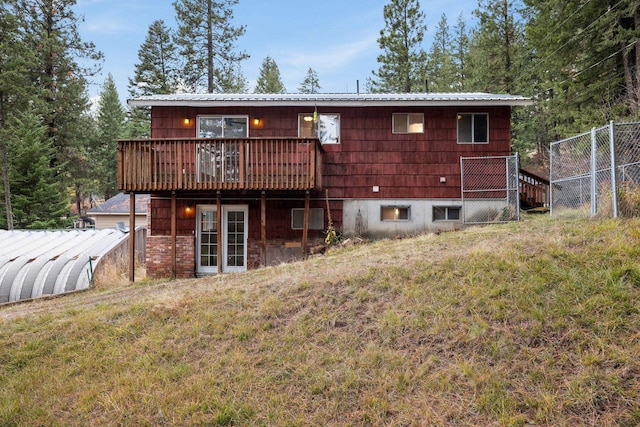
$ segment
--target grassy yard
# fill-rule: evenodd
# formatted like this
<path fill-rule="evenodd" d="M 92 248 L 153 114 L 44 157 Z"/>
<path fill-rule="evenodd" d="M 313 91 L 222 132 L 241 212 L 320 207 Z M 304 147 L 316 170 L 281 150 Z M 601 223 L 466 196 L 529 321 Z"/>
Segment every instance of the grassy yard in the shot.
<path fill-rule="evenodd" d="M 203 279 L 140 283 L 133 286 L 101 287 L 92 292 L 0 309 L 0 425 L 207 425 L 334 426 L 473 425 L 634 426 L 640 424 L 640 220 L 574 220 L 543 217 L 505 225 L 469 228 L 463 231 L 383 241 L 336 250 L 304 262 Z"/>

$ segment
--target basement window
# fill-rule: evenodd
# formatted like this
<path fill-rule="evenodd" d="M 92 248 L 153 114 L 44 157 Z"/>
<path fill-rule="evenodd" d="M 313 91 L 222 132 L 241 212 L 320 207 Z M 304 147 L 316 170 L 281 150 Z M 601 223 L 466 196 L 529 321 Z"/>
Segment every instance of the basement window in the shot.
<path fill-rule="evenodd" d="M 460 213 L 461 207 L 454 207 L 434 206 L 433 209 L 433 221 L 453 221 L 460 220 Z"/>
<path fill-rule="evenodd" d="M 309 230 L 324 230 L 324 208 L 309 208 Z M 293 208 L 291 214 L 291 228 L 294 230 L 302 230 L 304 226 L 304 209 L 298 208 Z"/>
<path fill-rule="evenodd" d="M 394 113 L 392 117 L 393 119 L 393 134 L 399 134 L 424 133 L 424 114 L 420 113 Z"/>
<path fill-rule="evenodd" d="M 410 221 L 410 206 L 381 206 L 381 221 Z"/>

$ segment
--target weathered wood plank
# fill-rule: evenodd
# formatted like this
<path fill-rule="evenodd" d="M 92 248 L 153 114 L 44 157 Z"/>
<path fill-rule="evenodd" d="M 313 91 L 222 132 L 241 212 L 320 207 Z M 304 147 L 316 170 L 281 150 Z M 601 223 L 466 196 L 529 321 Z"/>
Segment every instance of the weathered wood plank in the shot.
<path fill-rule="evenodd" d="M 203 191 L 252 189 L 259 190 L 308 190 L 320 188 L 316 178 L 321 166 L 317 163 L 322 158 L 316 154 L 321 152 L 320 142 L 316 139 L 286 138 L 249 138 L 245 139 L 164 139 L 124 140 L 118 141 L 118 184 L 122 191 L 152 191 L 199 190 Z"/>

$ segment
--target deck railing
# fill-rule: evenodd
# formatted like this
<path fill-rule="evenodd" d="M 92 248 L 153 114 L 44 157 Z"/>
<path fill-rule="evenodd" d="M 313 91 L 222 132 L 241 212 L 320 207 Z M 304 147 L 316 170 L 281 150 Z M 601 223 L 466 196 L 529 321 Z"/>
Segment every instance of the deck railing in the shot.
<path fill-rule="evenodd" d="M 520 198 L 521 202 L 532 208 L 537 207 L 549 207 L 549 186 L 550 182 L 546 179 L 521 169 L 519 170 Z"/>
<path fill-rule="evenodd" d="M 122 191 L 144 192 L 172 190 L 309 190 L 321 188 L 322 149 L 318 139 L 302 138 L 232 138 L 228 139 L 151 139 L 118 141 L 118 185 Z"/>

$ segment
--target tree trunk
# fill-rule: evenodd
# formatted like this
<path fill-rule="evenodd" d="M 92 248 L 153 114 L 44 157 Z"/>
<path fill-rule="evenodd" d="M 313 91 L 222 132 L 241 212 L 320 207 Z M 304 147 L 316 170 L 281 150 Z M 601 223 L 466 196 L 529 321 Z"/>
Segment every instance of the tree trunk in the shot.
<path fill-rule="evenodd" d="M 83 199 L 81 190 L 79 184 L 76 184 L 75 196 L 76 204 L 76 209 L 79 217 L 83 216 L 82 207 L 82 201 Z"/>
<path fill-rule="evenodd" d="M 632 115 L 635 115 L 638 106 L 637 103 L 637 98 L 635 95 L 633 80 L 634 80 L 633 71 L 631 63 L 631 59 L 630 50 L 623 47 L 623 63 L 625 79 L 625 83 L 627 95 L 627 103 L 630 111 Z M 624 42 L 621 44 L 625 44 Z"/>
<path fill-rule="evenodd" d="M 5 202 L 6 212 L 7 230 L 14 230 L 13 219 L 11 203 L 11 197 L 9 177 L 8 171 L 9 167 L 8 160 L 7 143 L 3 139 L 1 148 L 2 152 L 2 171 Z"/>
<path fill-rule="evenodd" d="M 512 45 L 513 41 L 511 39 L 511 27 L 509 17 L 509 6 L 507 0 L 503 0 L 503 15 L 502 17 L 504 21 L 504 52 L 505 56 L 504 59 L 505 63 L 504 85 L 504 89 L 506 93 L 511 94 L 513 90 L 512 85 L 512 81 L 511 77 L 513 72 L 511 69 L 511 57 Z"/>
<path fill-rule="evenodd" d="M 634 101 L 635 108 L 634 115 L 636 115 L 640 109 L 640 38 L 636 38 L 636 42 L 634 48 L 636 52 L 636 64 L 635 62 L 636 74 L 635 83 L 636 85 L 634 93 L 635 97 L 633 101 Z M 636 6 L 633 16 L 633 21 L 636 32 L 637 35 L 640 29 L 640 6 Z"/>
<path fill-rule="evenodd" d="M 635 39 L 635 50 L 628 45 L 628 40 L 621 40 L 622 56 L 623 60 L 624 74 L 627 102 L 631 115 L 635 116 L 640 110 L 640 39 Z M 640 28 L 640 7 L 636 7 L 634 11 L 634 27 L 636 30 Z"/>
<path fill-rule="evenodd" d="M 213 80 L 214 67 L 213 60 L 213 21 L 212 0 L 208 0 L 207 3 L 207 67 L 207 71 L 208 93 L 213 93 L 214 89 Z"/>

